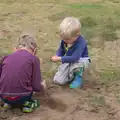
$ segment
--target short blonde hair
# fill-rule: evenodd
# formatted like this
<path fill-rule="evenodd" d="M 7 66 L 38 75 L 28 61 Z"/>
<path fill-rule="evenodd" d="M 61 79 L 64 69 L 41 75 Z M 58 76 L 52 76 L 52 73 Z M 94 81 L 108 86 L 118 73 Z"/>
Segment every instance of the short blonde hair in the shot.
<path fill-rule="evenodd" d="M 79 31 L 80 33 L 81 24 L 79 20 L 77 18 L 73 17 L 67 17 L 61 22 L 60 27 L 60 37 L 63 39 L 68 39 L 68 38 L 76 36 Z"/>
<path fill-rule="evenodd" d="M 33 51 L 37 48 L 37 45 L 36 40 L 33 36 L 28 33 L 21 35 L 17 41 L 16 48 L 17 49 L 23 48 L 30 49 Z"/>

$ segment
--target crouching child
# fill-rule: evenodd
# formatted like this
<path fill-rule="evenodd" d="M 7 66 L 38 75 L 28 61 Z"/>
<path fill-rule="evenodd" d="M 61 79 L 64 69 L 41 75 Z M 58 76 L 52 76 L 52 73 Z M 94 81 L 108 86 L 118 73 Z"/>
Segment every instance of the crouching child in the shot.
<path fill-rule="evenodd" d="M 15 50 L 13 53 L 6 56 L 2 58 L 2 60 L 0 64 L 0 96 L 2 100 L 4 103 L 3 107 L 6 108 L 11 108 L 12 105 L 16 104 L 20 104 L 22 107 L 22 111 L 25 112 L 31 112 L 36 108 L 39 106 L 39 102 L 37 100 L 33 100 L 32 97 L 33 92 L 38 92 L 43 91 L 45 87 L 45 83 L 41 81 L 40 61 L 39 60 L 36 56 L 37 45 L 36 41 L 34 37 L 28 34 L 24 34 L 18 39 Z"/>
<path fill-rule="evenodd" d="M 62 64 L 59 67 L 57 72 L 54 77 L 54 82 L 60 85 L 63 85 L 69 82 L 71 82 L 70 84 L 70 88 L 81 88 L 83 84 L 83 73 L 84 71 L 88 66 L 90 62 L 90 57 L 89 59 L 88 52 L 87 43 L 85 39 L 84 39 L 80 33 L 81 25 L 79 20 L 73 17 L 67 17 L 61 22 L 60 27 L 60 36 L 62 40 L 61 41 L 60 46 L 55 56 L 54 56 L 50 59 L 54 62 L 58 62 L 59 60 Z"/>

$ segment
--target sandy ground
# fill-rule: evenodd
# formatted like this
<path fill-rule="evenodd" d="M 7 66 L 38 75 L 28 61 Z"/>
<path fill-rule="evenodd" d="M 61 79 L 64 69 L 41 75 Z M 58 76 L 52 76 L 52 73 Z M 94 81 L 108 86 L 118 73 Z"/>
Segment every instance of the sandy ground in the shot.
<path fill-rule="evenodd" d="M 48 89 L 44 94 L 40 94 L 38 93 L 33 97 L 40 100 L 41 106 L 34 111 L 33 113 L 29 114 L 23 114 L 19 109 L 15 109 L 7 111 L 5 111 L 2 109 L 0 109 L 0 120 L 4 120 L 2 119 L 9 120 L 22 120 L 20 119 L 29 120 L 81 120 L 79 119 L 86 120 L 119 120 L 120 118 L 120 105 L 115 102 L 113 94 L 109 95 L 105 92 L 103 88 L 100 88 L 100 84 L 98 83 L 94 84 L 89 82 L 86 82 L 84 87 L 82 89 L 78 89 L 74 90 L 68 88 L 68 86 L 59 86 L 51 84 Z M 102 99 L 101 92 L 103 93 L 104 92 L 105 99 Z M 95 96 L 96 95 L 99 99 L 100 97 L 99 101 L 93 97 L 93 98 L 90 96 Z"/>

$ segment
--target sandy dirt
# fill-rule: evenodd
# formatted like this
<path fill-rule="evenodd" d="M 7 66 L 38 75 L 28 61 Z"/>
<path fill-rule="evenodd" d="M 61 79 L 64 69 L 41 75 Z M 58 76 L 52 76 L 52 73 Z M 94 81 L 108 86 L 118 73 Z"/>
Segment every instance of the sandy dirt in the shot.
<path fill-rule="evenodd" d="M 120 105 L 116 103 L 114 99 L 112 94 L 108 96 L 106 92 L 104 92 L 105 96 L 105 101 L 101 102 L 99 100 L 99 103 L 96 101 L 91 97 L 92 95 L 93 94 L 99 97 L 99 93 L 103 92 L 105 90 L 102 88 L 100 88 L 100 84 L 98 83 L 94 84 L 86 81 L 86 82 L 83 88 L 81 89 L 72 90 L 67 87 L 69 86 L 62 86 L 52 85 L 54 84 L 49 85 L 47 92 L 43 93 L 45 94 L 40 94 L 38 93 L 33 97 L 40 100 L 41 106 L 34 111 L 33 113 L 29 114 L 23 114 L 19 109 L 15 109 L 7 111 L 5 111 L 2 109 L 0 109 L 1 110 L 0 115 L 0 120 L 22 120 L 20 119 L 29 120 L 81 120 L 79 119 L 86 120 L 119 120 L 120 114 L 120 110 L 118 106 L 120 106 Z"/>

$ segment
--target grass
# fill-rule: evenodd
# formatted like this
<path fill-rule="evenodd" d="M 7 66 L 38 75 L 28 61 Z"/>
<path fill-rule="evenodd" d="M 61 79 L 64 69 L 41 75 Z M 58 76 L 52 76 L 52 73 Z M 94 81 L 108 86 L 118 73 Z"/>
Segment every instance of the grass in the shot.
<path fill-rule="evenodd" d="M 101 75 L 101 79 L 104 83 L 104 84 L 108 85 L 113 84 L 113 82 L 117 81 L 118 82 L 120 77 L 120 73 L 119 75 L 120 69 L 115 68 L 117 69 L 114 68 L 112 69 L 102 70 Z"/>
<path fill-rule="evenodd" d="M 94 3 L 96 4 L 92 3 L 94 4 L 78 4 L 70 5 L 71 10 L 72 9 L 76 9 L 77 13 L 78 14 L 75 16 L 80 16 L 81 22 L 83 26 L 85 35 L 87 39 L 91 39 L 94 36 L 100 36 L 105 40 L 110 40 L 108 41 L 119 39 L 116 33 L 116 29 L 117 25 L 118 27 L 119 25 L 114 19 L 118 18 L 119 20 L 118 16 L 115 14 L 114 13 L 118 11 L 117 9 L 113 9 L 113 11 L 112 12 L 108 10 L 112 9 L 112 6 L 109 6 L 109 9 L 108 7 L 106 11 L 106 4 L 102 3 Z M 118 30 L 119 28 L 119 27 L 117 28 Z"/>
<path fill-rule="evenodd" d="M 86 8 L 95 9 L 99 9 L 103 7 L 100 3 L 93 3 L 95 4 L 91 3 L 84 3 L 80 4 L 74 4 L 68 5 L 71 7 L 75 9 L 79 9 L 84 8 L 85 9 Z"/>
<path fill-rule="evenodd" d="M 100 36 L 103 40 L 110 41 L 116 40 L 119 39 L 119 36 L 116 31 L 118 31 L 120 29 L 119 18 L 118 13 L 119 15 L 118 9 L 111 5 L 108 7 L 107 8 L 107 4 L 103 3 L 79 3 L 77 4 L 73 4 L 63 5 L 65 10 L 66 9 L 68 10 L 64 11 L 63 11 L 56 14 L 50 15 L 48 18 L 52 21 L 59 21 L 63 19 L 64 17 L 69 16 L 74 16 L 80 18 L 83 27 L 82 32 L 84 36 L 85 34 L 85 38 L 89 40 L 89 44 L 91 39 L 95 36 Z M 112 12 L 111 10 L 112 8 Z"/>
<path fill-rule="evenodd" d="M 100 96 L 96 95 L 97 96 L 92 96 L 90 99 L 91 106 L 92 105 L 98 106 L 102 107 L 106 105 L 105 99 L 104 96 Z"/>

